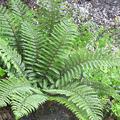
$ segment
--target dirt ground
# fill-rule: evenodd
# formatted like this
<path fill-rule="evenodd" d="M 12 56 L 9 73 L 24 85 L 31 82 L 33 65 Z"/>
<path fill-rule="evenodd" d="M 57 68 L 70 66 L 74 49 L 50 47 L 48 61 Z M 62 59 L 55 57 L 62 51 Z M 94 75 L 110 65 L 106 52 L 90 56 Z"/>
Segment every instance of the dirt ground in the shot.
<path fill-rule="evenodd" d="M 31 115 L 27 117 L 24 117 L 20 120 L 79 120 L 72 114 L 73 113 L 68 110 L 63 106 L 57 103 L 46 102 L 48 103 L 45 104 L 39 109 L 35 112 L 31 114 Z"/>
<path fill-rule="evenodd" d="M 55 102 L 48 102 L 39 107 L 39 109 L 38 109 L 34 112 L 30 114 L 30 115 L 26 117 L 26 116 L 20 119 L 21 120 L 78 120 L 72 112 L 67 109 L 62 105 L 59 104 Z M 14 116 L 10 108 L 10 106 L 6 107 L 5 107 L 1 109 L 0 110 L 0 120 L 15 120 Z"/>

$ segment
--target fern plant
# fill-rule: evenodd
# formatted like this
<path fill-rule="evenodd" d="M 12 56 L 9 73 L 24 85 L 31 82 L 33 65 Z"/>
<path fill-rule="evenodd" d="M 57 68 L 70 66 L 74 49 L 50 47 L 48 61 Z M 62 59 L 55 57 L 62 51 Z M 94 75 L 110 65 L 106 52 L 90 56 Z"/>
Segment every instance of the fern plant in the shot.
<path fill-rule="evenodd" d="M 77 51 L 72 51 L 72 47 L 77 38 L 78 40 L 78 30 L 76 25 L 72 21 L 72 20 L 62 16 L 57 18 L 55 16 L 57 14 L 52 14 L 52 12 L 47 9 L 53 17 L 50 20 L 50 16 L 47 14 L 43 14 L 46 9 L 47 8 L 43 6 L 42 12 L 43 16 L 39 16 L 40 11 L 35 11 L 31 10 L 24 4 L 19 0 L 10 0 L 8 5 L 10 9 L 1 6 L 0 11 L 0 49 L 0 57 L 6 68 L 8 73 L 8 80 L 0 80 L 0 107 L 7 106 L 9 103 L 12 107 L 13 112 L 15 115 L 17 120 L 26 115 L 27 115 L 36 109 L 42 104 L 47 101 L 56 101 L 64 105 L 69 109 L 81 120 L 102 120 L 102 106 L 98 96 L 94 89 L 89 86 L 81 84 L 81 80 L 83 71 L 87 69 L 95 69 L 95 68 L 119 66 L 119 57 L 114 57 L 114 55 L 108 51 L 109 52 L 104 52 L 104 50 L 98 50 L 94 52 L 89 51 L 86 49 L 81 49 Z M 50 5 L 56 5 L 57 13 L 59 17 L 62 12 L 58 8 L 60 0 L 51 0 Z M 47 26 L 45 24 L 50 22 L 49 31 Z M 57 19 L 57 23 L 53 20 Z"/>

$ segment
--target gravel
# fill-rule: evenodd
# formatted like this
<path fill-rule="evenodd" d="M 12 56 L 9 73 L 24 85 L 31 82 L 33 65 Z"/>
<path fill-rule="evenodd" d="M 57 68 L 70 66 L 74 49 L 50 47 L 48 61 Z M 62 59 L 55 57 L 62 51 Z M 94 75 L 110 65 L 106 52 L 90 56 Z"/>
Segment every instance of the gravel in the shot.
<path fill-rule="evenodd" d="M 82 21 L 92 20 L 93 21 L 97 23 L 97 24 L 104 25 L 108 27 L 119 27 L 120 25 L 120 0 L 67 0 L 66 2 L 68 5 L 70 9 L 71 7 L 73 14 L 73 16 L 76 22 L 80 23 Z"/>
<path fill-rule="evenodd" d="M 78 24 L 81 22 L 91 20 L 98 24 L 107 26 L 108 27 L 119 27 L 120 25 L 120 0 L 65 0 L 65 5 L 67 5 L 67 7 L 70 7 L 66 9 L 72 10 L 73 16 L 73 17 Z M 36 4 L 35 1 L 37 0 L 24 0 L 29 6 L 34 8 L 35 6 L 36 8 Z M 0 4 L 6 4 L 6 1 L 8 0 L 0 0 Z"/>

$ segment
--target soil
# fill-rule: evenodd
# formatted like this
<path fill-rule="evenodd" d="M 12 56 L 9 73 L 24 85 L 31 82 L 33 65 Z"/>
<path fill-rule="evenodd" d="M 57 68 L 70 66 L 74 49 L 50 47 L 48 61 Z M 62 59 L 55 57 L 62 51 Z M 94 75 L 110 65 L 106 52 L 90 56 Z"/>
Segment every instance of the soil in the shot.
<path fill-rule="evenodd" d="M 21 120 L 78 120 L 72 112 L 67 109 L 62 105 L 59 104 L 55 102 L 48 102 L 39 107 L 39 109 L 32 113 L 28 116 L 26 118 L 26 116 L 20 119 Z M 12 112 L 10 108 L 10 106 L 6 107 L 5 107 L 1 109 L 0 110 L 0 120 L 15 120 Z M 109 118 L 104 118 L 104 120 L 119 120 L 112 117 L 107 117 Z"/>
<path fill-rule="evenodd" d="M 54 102 L 48 102 L 46 103 L 36 111 L 28 116 L 29 117 L 24 117 L 20 120 L 78 120 L 73 113 L 64 107 L 64 106 Z"/>
<path fill-rule="evenodd" d="M 67 109 L 62 105 L 59 104 L 55 102 L 46 102 L 46 103 L 39 107 L 36 111 L 32 113 L 27 116 L 25 116 L 19 120 L 78 120 L 72 112 Z M 15 120 L 12 112 L 10 108 L 10 106 L 0 109 L 0 120 Z"/>
<path fill-rule="evenodd" d="M 0 120 L 14 120 L 14 117 L 12 112 L 10 108 L 10 106 L 6 106 L 8 107 L 1 108 L 0 111 Z"/>

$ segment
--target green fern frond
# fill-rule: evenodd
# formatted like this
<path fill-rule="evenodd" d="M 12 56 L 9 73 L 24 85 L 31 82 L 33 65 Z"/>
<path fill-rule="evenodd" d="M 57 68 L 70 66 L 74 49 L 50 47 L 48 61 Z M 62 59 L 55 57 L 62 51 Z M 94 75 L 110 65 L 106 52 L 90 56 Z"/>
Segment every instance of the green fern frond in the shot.
<path fill-rule="evenodd" d="M 60 87 L 60 85 L 63 86 L 67 84 L 67 83 L 72 81 L 72 80 L 76 78 L 80 78 L 81 76 L 81 72 L 83 72 L 88 69 L 93 69 L 105 67 L 111 68 L 109 67 L 119 66 L 120 64 L 120 57 L 118 56 L 119 57 L 114 57 L 113 54 L 109 53 L 110 52 L 105 52 L 100 50 L 93 52 L 89 51 L 85 49 L 82 49 L 80 50 L 79 51 L 74 53 L 67 57 L 69 58 L 65 61 L 65 66 L 63 68 L 60 73 L 61 74 L 59 79 L 57 80 L 56 85 Z"/>
<path fill-rule="evenodd" d="M 31 12 L 28 6 L 24 4 L 22 0 L 9 0 L 8 3 L 9 1 L 8 6 L 9 4 L 9 9 L 11 9 L 14 14 L 18 17 L 22 19 L 26 18 L 27 13 L 30 12 Z"/>
<path fill-rule="evenodd" d="M 85 85 L 79 85 L 78 87 L 78 84 L 68 84 L 68 86 L 67 86 L 61 90 L 57 89 L 59 90 L 44 90 L 47 92 L 52 95 L 63 95 L 67 96 L 68 102 L 68 103 L 70 102 L 75 105 L 78 109 L 78 113 L 80 114 L 81 113 L 80 117 L 81 116 L 85 116 L 90 120 L 102 120 L 102 106 L 96 92 L 94 92 L 94 90 L 92 88 Z"/>
<path fill-rule="evenodd" d="M 54 25 L 59 24 L 57 23 L 61 23 L 59 22 L 65 18 L 63 16 L 60 12 L 60 2 L 63 0 L 43 0 L 45 1 L 41 0 L 38 0 L 38 5 L 39 3 L 40 8 L 37 13 L 38 20 L 41 26 L 40 25 L 40 30 L 44 33 L 48 32 L 47 33 L 48 37 L 49 36 L 54 28 Z"/>
<path fill-rule="evenodd" d="M 87 80 L 83 79 L 81 83 L 82 85 L 86 85 L 90 86 L 95 89 L 95 90 L 98 94 L 100 96 L 109 96 L 107 97 L 111 96 L 115 99 L 119 101 L 120 99 L 120 97 L 116 90 L 112 87 L 101 82 L 94 80 L 95 81 L 91 80 Z"/>
<path fill-rule="evenodd" d="M 29 78 L 35 77 L 36 73 L 35 75 L 35 68 L 38 62 L 39 54 L 40 56 L 42 46 L 43 46 L 45 41 L 46 41 L 43 35 L 39 32 L 39 28 L 38 25 L 32 25 L 34 24 L 26 21 L 24 21 L 23 23 L 22 21 L 21 30 L 21 40 L 22 54 L 21 52 L 23 60 L 26 66 L 26 68 Z"/>
<path fill-rule="evenodd" d="M 21 26 L 21 22 L 24 20 L 32 20 L 34 15 L 34 12 L 27 7 L 21 0 L 11 0 L 7 2 L 9 3 L 8 4 L 9 8 L 8 8 L 4 6 L 0 6 L 0 32 L 1 30 L 0 35 L 3 39 L 7 40 L 12 47 L 17 49 L 18 52 L 21 53 L 21 48 L 20 37 L 21 39 L 19 31 Z"/>
<path fill-rule="evenodd" d="M 86 69 L 103 68 L 105 67 L 110 68 L 115 66 L 119 66 L 120 58 L 120 56 L 116 55 L 115 57 L 114 53 L 113 53 L 110 51 L 106 49 L 97 49 L 97 50 L 93 52 L 89 51 L 87 51 L 83 49 L 80 53 L 80 54 L 82 58 L 81 57 L 82 62 L 81 60 L 82 64 L 82 68 L 85 70 Z M 82 54 L 84 55 L 81 55 Z"/>
<path fill-rule="evenodd" d="M 13 75 L 14 74 L 15 76 L 14 72 L 15 74 L 16 72 L 16 76 L 23 76 L 26 74 L 24 72 L 25 68 L 24 64 L 22 62 L 21 56 L 15 51 L 17 50 L 14 50 L 9 46 L 7 42 L 2 39 L 0 39 L 0 56 L 4 62 L 7 67 L 9 73 Z"/>
<path fill-rule="evenodd" d="M 59 103 L 63 105 L 74 113 L 79 120 L 89 120 L 85 117 L 87 116 L 82 116 L 84 115 L 83 111 L 80 110 L 75 104 L 70 101 L 69 102 L 66 98 L 62 97 L 58 97 L 54 96 L 55 97 L 51 97 L 47 98 L 51 101 L 54 101 Z"/>
<path fill-rule="evenodd" d="M 20 119 L 22 117 L 27 115 L 33 111 L 34 111 L 41 105 L 45 102 L 47 101 L 47 96 L 46 96 L 40 92 L 38 94 L 38 92 L 36 93 L 27 94 L 29 93 L 26 94 L 25 92 L 25 94 L 21 93 L 15 94 L 12 96 L 12 100 L 11 105 L 12 103 L 12 109 L 16 117 L 16 119 Z"/>
<path fill-rule="evenodd" d="M 43 104 L 46 100 L 47 102 L 47 96 L 46 96 L 39 90 L 32 87 L 31 86 L 31 85 L 26 79 L 22 78 L 14 78 L 12 77 L 11 79 L 5 80 L 0 81 L 0 107 L 3 107 L 9 105 L 7 104 L 11 104 L 12 108 L 13 111 L 16 117 L 16 119 L 19 119 L 24 116 L 27 115 L 34 110 L 38 108 L 40 104 Z"/>
<path fill-rule="evenodd" d="M 41 76 L 42 76 L 44 80 L 47 80 L 52 84 L 54 83 L 54 79 L 58 78 L 59 74 L 60 76 L 59 72 L 62 68 L 63 67 L 65 58 L 67 57 L 71 49 L 74 42 L 75 38 L 77 34 L 77 26 L 70 21 L 64 20 L 66 21 L 62 21 L 59 25 L 58 23 L 54 28 L 53 33 L 52 31 L 51 36 L 46 44 L 41 50 L 41 52 L 38 65 L 37 73 Z M 46 81 L 42 81 L 44 82 Z"/>
<path fill-rule="evenodd" d="M 1 33 L 0 31 L 0 36 L 8 41 L 10 45 L 11 45 L 17 48 L 15 45 L 18 45 L 16 44 L 17 42 L 17 38 L 18 40 L 17 33 L 18 22 L 16 18 L 16 17 L 13 16 L 12 11 L 9 11 L 6 7 L 0 6 L 0 29 Z"/>
<path fill-rule="evenodd" d="M 12 78 L 8 80 L 1 80 L 0 83 L 0 107 L 3 107 L 8 105 L 6 104 L 10 104 L 11 100 L 11 96 L 13 93 L 24 92 L 29 92 L 31 88 L 30 84 L 24 79 L 24 81 L 21 77 L 21 79 Z"/>

